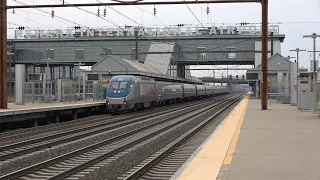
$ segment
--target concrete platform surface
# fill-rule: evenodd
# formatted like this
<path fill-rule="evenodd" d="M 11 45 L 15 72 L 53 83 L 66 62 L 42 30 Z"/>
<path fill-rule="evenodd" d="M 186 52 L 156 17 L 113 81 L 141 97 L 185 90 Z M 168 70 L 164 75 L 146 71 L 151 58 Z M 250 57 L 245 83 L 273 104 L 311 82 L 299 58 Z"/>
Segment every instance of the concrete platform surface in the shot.
<path fill-rule="evenodd" d="M 105 101 L 76 101 L 78 102 L 64 103 L 27 103 L 24 105 L 16 105 L 13 103 L 9 103 L 8 105 L 8 109 L 0 109 L 0 117 L 3 116 L 15 115 L 20 114 L 32 113 L 49 111 L 64 110 L 79 108 L 91 107 L 96 106 L 104 105 Z"/>
<path fill-rule="evenodd" d="M 260 111 L 260 99 L 252 99 L 248 100 L 244 99 L 223 122 L 212 135 L 185 164 L 176 174 L 172 179 L 187 180 L 212 180 L 305 180 L 320 180 L 320 143 L 320 117 L 310 111 L 299 111 L 296 107 L 285 104 L 269 103 L 269 111 Z"/>
<path fill-rule="evenodd" d="M 260 111 L 260 100 L 255 99 L 251 99 L 244 117 L 244 121 L 236 148 L 233 154 L 232 162 L 224 162 L 217 179 L 220 180 L 306 180 L 316 180 L 320 179 L 320 156 L 319 152 L 320 148 L 320 118 L 311 112 L 301 112 L 294 106 L 284 104 L 270 103 L 268 111 Z"/>
<path fill-rule="evenodd" d="M 184 166 L 180 168 L 177 172 L 171 179 L 188 180 L 198 180 L 215 179 L 219 172 L 221 165 L 224 160 L 233 138 L 236 131 L 239 123 L 241 124 L 248 102 L 248 96 L 240 102 L 223 122 L 219 125 L 214 133 L 209 137 L 207 139 L 189 159 Z"/>

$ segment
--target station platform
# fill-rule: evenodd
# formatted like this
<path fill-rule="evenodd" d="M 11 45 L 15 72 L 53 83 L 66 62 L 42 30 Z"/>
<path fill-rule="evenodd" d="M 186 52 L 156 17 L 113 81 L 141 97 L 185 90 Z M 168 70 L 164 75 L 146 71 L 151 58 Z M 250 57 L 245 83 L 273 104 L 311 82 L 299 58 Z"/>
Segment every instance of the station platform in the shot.
<path fill-rule="evenodd" d="M 320 179 L 320 155 L 319 153 L 320 145 L 319 141 L 320 117 L 310 111 L 299 111 L 296 106 L 292 106 L 285 104 L 269 103 L 268 111 L 264 111 L 260 110 L 260 99 L 252 99 L 248 96 L 242 100 L 216 130 L 189 159 L 172 178 L 182 180 L 244 180 L 307 180 Z"/>
<path fill-rule="evenodd" d="M 78 102 L 64 103 L 27 103 L 24 105 L 16 105 L 13 103 L 8 103 L 8 109 L 0 109 L 0 123 L 16 121 L 19 121 L 29 119 L 45 116 L 45 113 L 50 112 L 57 112 L 75 110 L 86 108 L 103 106 L 105 105 L 105 101 L 76 101 Z"/>

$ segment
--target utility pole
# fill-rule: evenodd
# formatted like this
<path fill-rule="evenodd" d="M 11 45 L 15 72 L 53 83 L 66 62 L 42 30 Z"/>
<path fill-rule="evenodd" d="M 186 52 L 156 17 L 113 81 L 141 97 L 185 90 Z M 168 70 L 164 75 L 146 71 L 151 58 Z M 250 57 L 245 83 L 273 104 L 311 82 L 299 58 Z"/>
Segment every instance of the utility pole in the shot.
<path fill-rule="evenodd" d="M 297 88 L 296 99 L 296 104 L 298 107 L 298 101 L 299 87 L 299 52 L 303 52 L 307 50 L 304 50 L 297 48 L 294 50 L 289 50 L 291 51 L 295 51 L 297 54 L 297 58 L 296 56 L 297 62 L 297 69 L 296 84 L 297 82 L 296 86 Z"/>
<path fill-rule="evenodd" d="M 311 34 L 313 35 L 304 35 L 303 38 L 313 38 L 313 54 L 314 58 L 313 69 L 313 96 L 314 94 L 313 102 L 314 100 L 313 107 L 313 113 L 316 113 L 317 96 L 316 85 L 317 81 L 316 78 L 317 80 L 316 67 L 316 38 L 319 37 L 320 37 L 320 35 L 318 35 L 315 33 Z"/>
<path fill-rule="evenodd" d="M 268 108 L 267 94 L 268 92 L 268 0 L 263 0 L 261 1 L 262 7 L 262 68 L 263 80 L 262 89 L 261 106 L 261 110 L 267 110 Z"/>
<path fill-rule="evenodd" d="M 8 79 L 7 81 L 7 0 L 0 0 L 0 109 L 7 109 L 7 83 Z"/>

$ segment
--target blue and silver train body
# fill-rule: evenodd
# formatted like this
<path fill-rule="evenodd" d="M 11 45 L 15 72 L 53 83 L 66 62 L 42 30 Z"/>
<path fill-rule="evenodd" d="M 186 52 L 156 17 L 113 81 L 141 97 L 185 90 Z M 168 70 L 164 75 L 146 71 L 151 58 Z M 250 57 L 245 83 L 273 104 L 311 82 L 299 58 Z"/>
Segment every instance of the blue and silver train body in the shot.
<path fill-rule="evenodd" d="M 107 100 L 106 98 L 107 109 L 111 111 L 119 111 L 137 109 L 149 106 L 156 103 L 158 99 L 157 88 L 156 83 L 153 78 L 135 76 L 127 75 L 118 75 L 120 76 L 115 76 L 111 79 L 107 93 Z"/>

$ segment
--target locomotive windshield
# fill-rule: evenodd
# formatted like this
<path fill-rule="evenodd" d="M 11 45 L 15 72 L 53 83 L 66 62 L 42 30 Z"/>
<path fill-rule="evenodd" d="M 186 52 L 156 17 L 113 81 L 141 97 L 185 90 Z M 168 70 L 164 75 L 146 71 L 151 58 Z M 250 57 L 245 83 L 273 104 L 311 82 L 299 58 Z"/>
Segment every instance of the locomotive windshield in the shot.
<path fill-rule="evenodd" d="M 133 88 L 134 84 L 134 82 L 132 81 L 112 81 L 110 84 L 110 90 L 120 90 Z"/>
<path fill-rule="evenodd" d="M 115 76 L 111 79 L 107 93 L 107 97 L 115 98 L 119 98 L 128 96 L 129 94 L 133 89 L 135 84 L 135 80 L 133 76 Z"/>

